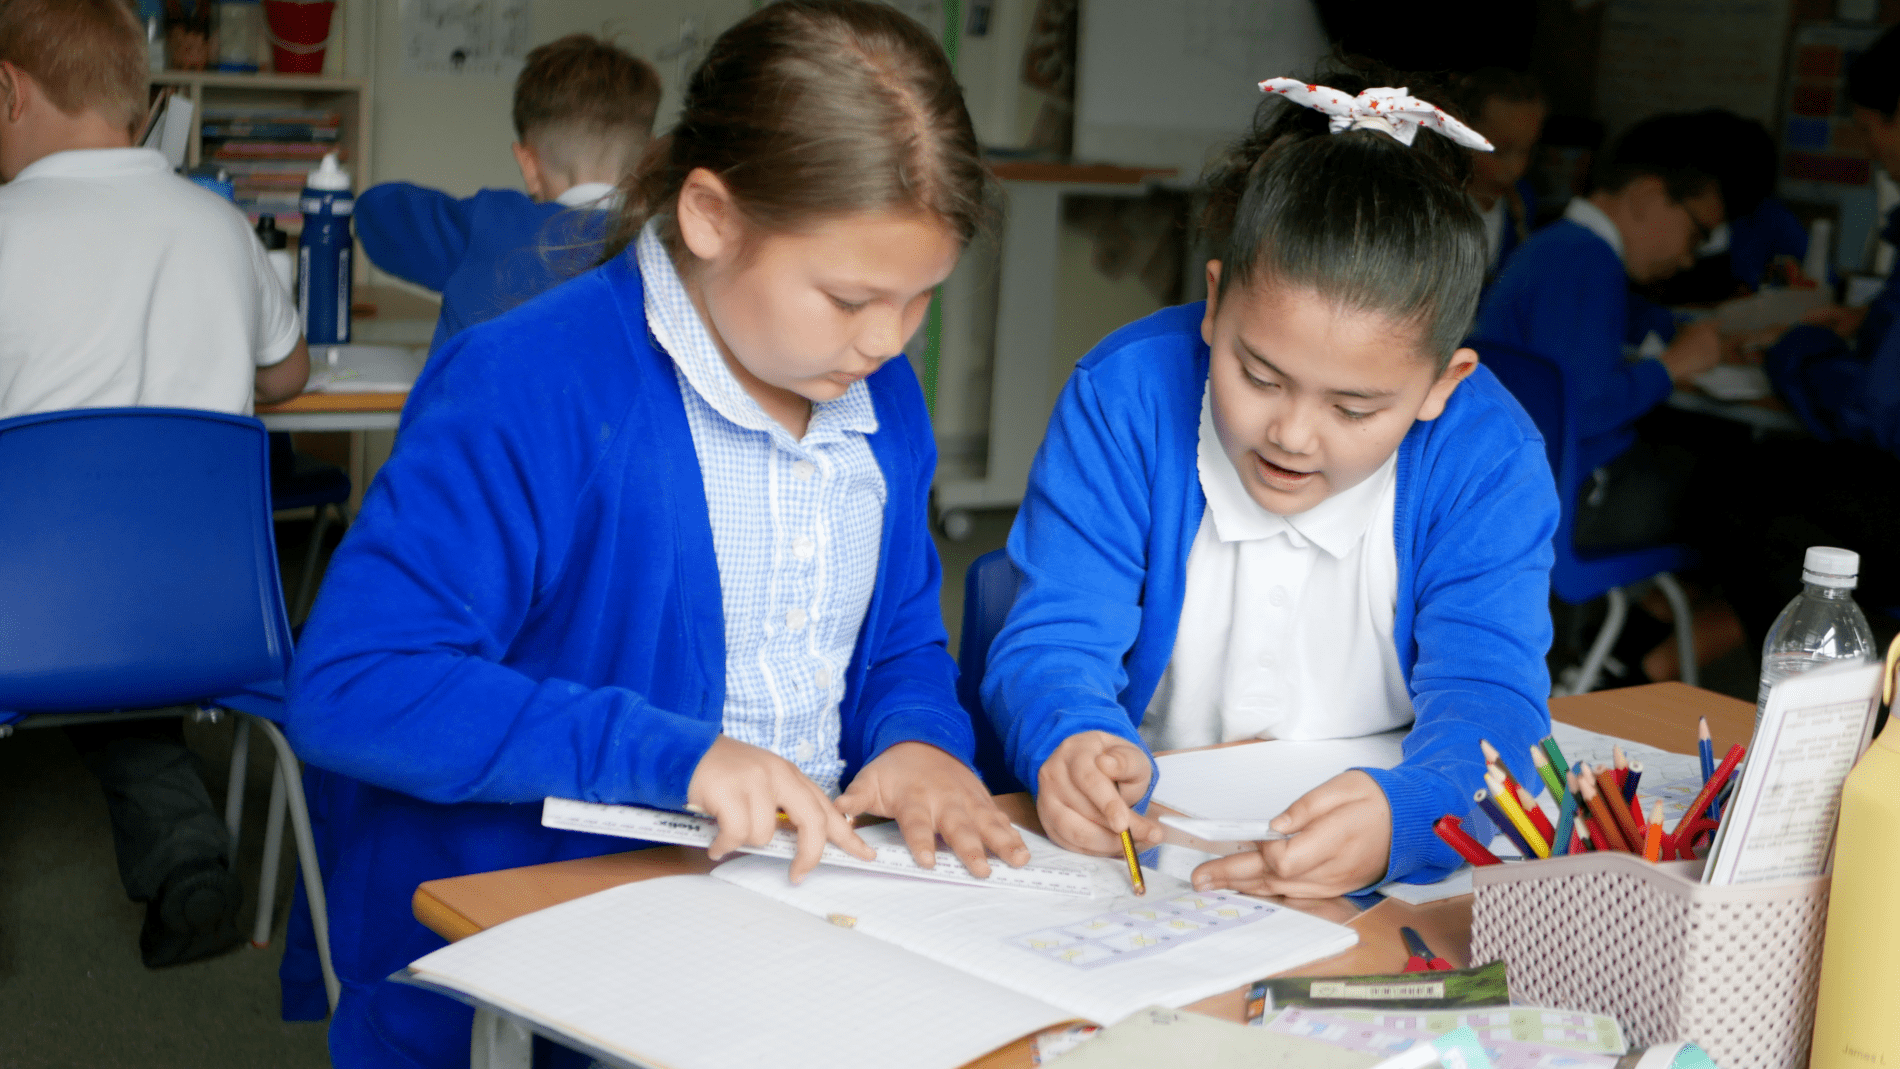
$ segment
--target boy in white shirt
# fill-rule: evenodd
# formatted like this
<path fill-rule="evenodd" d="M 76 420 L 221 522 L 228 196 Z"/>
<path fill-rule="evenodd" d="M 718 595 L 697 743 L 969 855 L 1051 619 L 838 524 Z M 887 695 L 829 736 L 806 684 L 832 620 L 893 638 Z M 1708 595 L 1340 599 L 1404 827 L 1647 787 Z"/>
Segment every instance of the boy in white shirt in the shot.
<path fill-rule="evenodd" d="M 294 307 L 244 219 L 231 205 L 171 173 L 162 154 L 132 147 L 132 131 L 145 112 L 147 72 L 143 28 L 124 0 L 0 0 L 0 355 L 0 418 L 62 409 L 131 406 L 190 407 L 249 415 L 255 401 L 273 402 L 297 395 L 308 377 L 308 354 Z M 131 899 L 149 903 L 140 948 L 150 968 L 196 960 L 235 946 L 241 887 L 229 867 L 229 839 L 182 738 L 181 721 L 169 718 L 67 729 L 69 736 L 106 791 L 122 880 Z"/>

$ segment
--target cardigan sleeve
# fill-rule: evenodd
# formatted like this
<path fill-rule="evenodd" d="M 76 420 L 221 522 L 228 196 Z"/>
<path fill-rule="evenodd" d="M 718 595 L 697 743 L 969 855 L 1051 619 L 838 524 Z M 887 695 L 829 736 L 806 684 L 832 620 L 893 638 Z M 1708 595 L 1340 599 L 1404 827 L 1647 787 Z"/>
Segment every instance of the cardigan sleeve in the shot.
<path fill-rule="evenodd" d="M 1416 655 L 1410 679 L 1416 721 L 1403 744 L 1403 761 L 1391 770 L 1364 768 L 1380 785 L 1392 810 L 1393 832 L 1387 879 L 1430 882 L 1458 867 L 1462 860 L 1435 836 L 1431 825 L 1444 814 L 1466 815 L 1484 775 L 1480 739 L 1495 745 L 1519 782 L 1534 790 L 1536 779 L 1528 748 L 1549 733 L 1547 652 L 1553 632 L 1548 606 L 1552 545 L 1560 509 L 1542 443 L 1528 436 L 1476 477 L 1436 494 L 1430 482 L 1443 477 L 1432 469 L 1413 473 L 1427 483 L 1425 513 L 1418 518 L 1416 557 L 1410 578 L 1416 605 L 1411 635 Z"/>
<path fill-rule="evenodd" d="M 992 646 L 982 690 L 983 704 L 1017 778 L 1034 789 L 1041 767 L 1068 736 L 1096 729 L 1114 734 L 1147 751 L 1118 697 L 1129 681 L 1123 662 L 1139 632 L 1147 564 L 1146 545 L 1151 513 L 1146 463 L 1127 434 L 1116 432 L 1130 418 L 1110 412 L 1086 366 L 1073 373 L 1061 395 L 1031 471 L 1028 488 L 1008 541 L 1009 555 L 1023 576 L 1016 602 Z"/>
<path fill-rule="evenodd" d="M 433 802 L 531 802 L 552 795 L 604 802 L 633 802 L 679 808 L 692 774 L 721 727 L 657 707 L 629 689 L 530 676 L 503 662 L 542 588 L 558 574 L 574 528 L 575 500 L 593 465 L 592 436 L 546 413 L 572 410 L 571 385 L 555 374 L 524 369 L 486 329 L 462 333 L 433 359 L 409 399 L 397 449 L 372 486 L 359 518 L 334 557 L 293 668 L 287 727 L 299 753 L 319 766 Z"/>
<path fill-rule="evenodd" d="M 902 437 L 890 452 L 901 454 L 913 464 L 909 484 L 891 487 L 887 505 L 888 553 L 880 596 L 894 601 L 888 625 L 877 634 L 876 648 L 866 650 L 863 689 L 857 702 L 858 724 L 846 728 L 847 765 L 858 769 L 898 742 L 915 741 L 933 744 L 973 768 L 975 745 L 973 726 L 956 698 L 956 664 L 949 654 L 941 604 L 941 567 L 928 528 L 929 502 L 936 461 L 934 438 L 921 390 L 905 358 L 899 358 L 880 373 L 891 388 L 882 393 L 889 405 L 880 412 L 881 431 Z"/>
<path fill-rule="evenodd" d="M 474 199 L 459 200 L 443 192 L 400 182 L 375 185 L 357 198 L 355 211 L 356 231 L 366 254 L 377 267 L 405 280 L 440 293 L 468 250 Z"/>

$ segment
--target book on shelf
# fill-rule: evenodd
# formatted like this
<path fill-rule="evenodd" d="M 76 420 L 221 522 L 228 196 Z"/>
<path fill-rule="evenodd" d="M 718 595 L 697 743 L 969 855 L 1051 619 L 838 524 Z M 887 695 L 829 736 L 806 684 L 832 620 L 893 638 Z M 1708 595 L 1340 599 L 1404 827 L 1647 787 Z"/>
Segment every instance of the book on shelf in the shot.
<path fill-rule="evenodd" d="M 200 130 L 206 159 L 217 162 L 232 178 L 237 203 L 254 221 L 261 212 L 277 215 L 279 224 L 293 228 L 300 222 L 299 195 L 309 171 L 332 151 L 345 161 L 349 158 L 348 146 L 341 142 L 341 113 L 334 110 L 275 104 L 218 104 L 204 108 Z"/>
<path fill-rule="evenodd" d="M 284 122 L 232 122 L 220 123 L 207 121 L 202 127 L 203 137 L 208 140 L 238 139 L 299 140 L 336 142 L 339 135 L 339 127 L 335 125 L 322 126 L 306 123 Z"/>

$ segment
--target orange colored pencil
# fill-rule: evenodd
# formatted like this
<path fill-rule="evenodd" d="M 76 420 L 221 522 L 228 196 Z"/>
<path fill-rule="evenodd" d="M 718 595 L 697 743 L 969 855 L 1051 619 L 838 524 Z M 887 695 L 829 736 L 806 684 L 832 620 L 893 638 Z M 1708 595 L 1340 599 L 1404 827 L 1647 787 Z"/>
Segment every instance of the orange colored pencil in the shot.
<path fill-rule="evenodd" d="M 1601 848 L 1618 850 L 1626 853 L 1631 851 L 1605 801 L 1603 793 L 1598 786 L 1600 781 L 1590 774 L 1590 767 L 1586 764 L 1584 768 L 1584 775 L 1580 777 L 1580 786 L 1584 802 L 1591 814 L 1592 819 L 1591 830 Z M 1603 775 L 1608 776 L 1607 769 Z"/>
<path fill-rule="evenodd" d="M 1603 800 L 1628 846 L 1629 852 L 1636 852 L 1643 840 L 1642 832 L 1636 825 L 1632 814 L 1623 799 L 1615 775 L 1611 769 L 1602 769 L 1597 772 L 1596 779 Z"/>
<path fill-rule="evenodd" d="M 1661 860 L 1661 855 L 1663 828 L 1661 817 L 1660 803 L 1652 798 L 1653 814 L 1655 818 L 1647 827 L 1647 834 L 1644 852 L 1645 859 L 1653 863 Z"/>

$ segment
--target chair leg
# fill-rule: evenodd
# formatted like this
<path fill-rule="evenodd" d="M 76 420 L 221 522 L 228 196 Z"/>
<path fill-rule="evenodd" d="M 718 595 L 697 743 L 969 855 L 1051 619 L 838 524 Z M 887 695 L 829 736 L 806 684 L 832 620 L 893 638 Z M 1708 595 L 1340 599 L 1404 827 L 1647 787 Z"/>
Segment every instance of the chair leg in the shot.
<path fill-rule="evenodd" d="M 308 615 L 316 566 L 323 539 L 330 521 L 331 504 L 317 506 L 313 531 L 307 552 L 292 615 L 293 620 L 301 621 Z"/>
<path fill-rule="evenodd" d="M 279 762 L 274 768 L 257 894 L 257 906 L 251 943 L 253 947 L 261 949 L 269 945 L 273 922 L 277 879 L 282 857 L 282 835 L 287 804 L 284 766 Z"/>
<path fill-rule="evenodd" d="M 1604 663 L 1623 629 L 1627 613 L 1627 596 L 1622 588 L 1613 588 L 1607 593 L 1608 607 L 1605 621 L 1587 655 L 1572 693 L 1577 694 L 1587 693 L 1594 688 Z"/>
<path fill-rule="evenodd" d="M 298 851 L 307 900 L 309 905 L 328 999 L 333 1012 L 340 996 L 340 984 L 336 976 L 331 957 L 326 896 L 317 858 L 307 802 L 302 788 L 299 762 L 285 737 L 275 724 L 259 717 L 256 722 L 276 750 L 279 771 L 287 794 L 288 810 Z"/>
<path fill-rule="evenodd" d="M 250 736 L 250 720 L 241 714 L 233 717 L 234 729 L 225 812 L 225 819 L 229 835 L 234 865 L 239 842 L 244 798 L 244 790 L 247 773 Z"/>
<path fill-rule="evenodd" d="M 1680 681 L 1692 686 L 1699 686 L 1697 658 L 1695 650 L 1693 613 L 1685 593 L 1673 575 L 1668 572 L 1660 572 L 1653 579 L 1670 604 L 1677 638 Z"/>

